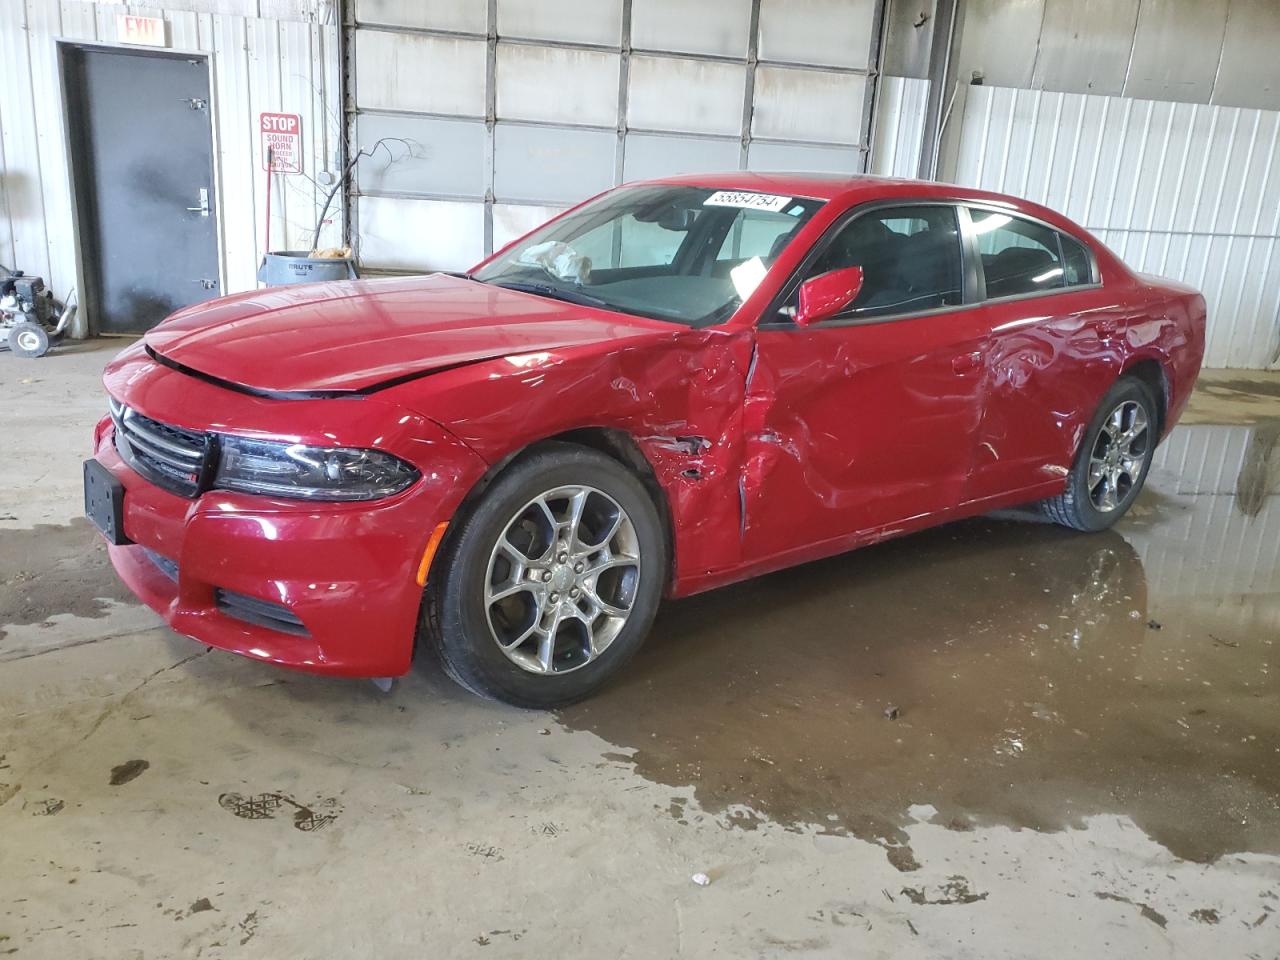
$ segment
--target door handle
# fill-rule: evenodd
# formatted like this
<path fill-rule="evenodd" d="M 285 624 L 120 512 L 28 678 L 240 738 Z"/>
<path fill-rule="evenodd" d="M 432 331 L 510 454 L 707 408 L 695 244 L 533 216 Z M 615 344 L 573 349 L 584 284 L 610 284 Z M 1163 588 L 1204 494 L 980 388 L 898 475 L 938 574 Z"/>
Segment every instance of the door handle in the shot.
<path fill-rule="evenodd" d="M 206 217 L 209 216 L 210 211 L 208 189 L 204 188 L 200 188 L 198 192 L 199 198 L 199 206 L 189 207 L 185 208 L 190 212 L 197 212 Z"/>
<path fill-rule="evenodd" d="M 955 356 L 952 361 L 952 371 L 958 375 L 965 375 L 979 368 L 983 358 L 983 353 L 976 351 Z"/>

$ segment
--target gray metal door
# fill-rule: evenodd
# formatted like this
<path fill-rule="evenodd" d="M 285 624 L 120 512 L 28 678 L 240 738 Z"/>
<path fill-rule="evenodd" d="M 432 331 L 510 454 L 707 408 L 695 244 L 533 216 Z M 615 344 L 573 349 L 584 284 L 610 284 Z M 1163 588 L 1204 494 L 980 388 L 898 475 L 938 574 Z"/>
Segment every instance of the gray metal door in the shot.
<path fill-rule="evenodd" d="M 181 307 L 220 295 L 208 66 L 202 58 L 85 47 L 66 50 L 66 83 L 73 171 L 78 211 L 86 306 L 98 333 L 144 332 Z"/>

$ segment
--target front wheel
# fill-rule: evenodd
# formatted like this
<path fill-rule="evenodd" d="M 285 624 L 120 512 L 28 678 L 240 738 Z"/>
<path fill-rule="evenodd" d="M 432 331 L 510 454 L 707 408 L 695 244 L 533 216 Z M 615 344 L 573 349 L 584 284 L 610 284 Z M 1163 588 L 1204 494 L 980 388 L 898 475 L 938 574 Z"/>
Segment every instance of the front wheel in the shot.
<path fill-rule="evenodd" d="M 1052 520 L 1064 526 L 1083 531 L 1099 531 L 1110 527 L 1126 513 L 1142 489 L 1158 442 L 1158 415 L 1155 401 L 1149 388 L 1137 378 L 1126 377 L 1119 380 L 1105 395 L 1087 430 L 1068 477 L 1067 488 L 1062 494 L 1041 502 L 1043 512 Z"/>
<path fill-rule="evenodd" d="M 514 461 L 452 530 L 426 594 L 426 631 L 449 676 L 475 693 L 524 707 L 547 708 L 567 704 L 589 695 L 620 669 L 642 644 L 656 612 L 666 578 L 666 538 L 657 508 L 641 481 L 622 465 L 595 450 L 555 442 Z"/>

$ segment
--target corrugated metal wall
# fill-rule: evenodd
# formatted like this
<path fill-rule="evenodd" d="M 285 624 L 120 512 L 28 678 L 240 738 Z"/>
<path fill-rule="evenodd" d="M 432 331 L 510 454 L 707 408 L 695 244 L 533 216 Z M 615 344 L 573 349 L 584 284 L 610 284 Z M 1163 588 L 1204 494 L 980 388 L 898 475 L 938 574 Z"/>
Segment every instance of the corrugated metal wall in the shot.
<path fill-rule="evenodd" d="M 464 268 L 563 207 L 620 182 L 684 171 L 748 168 L 860 171 L 870 129 L 872 70 L 879 42 L 880 0 L 725 0 L 697 4 L 679 0 L 558 0 L 493 0 L 463 4 L 402 0 L 355 0 L 350 44 L 349 105 L 353 142 L 365 148 L 391 136 L 377 156 L 361 161 L 351 202 L 358 251 L 365 266 L 396 270 Z"/>
<path fill-rule="evenodd" d="M 980 86 L 969 88 L 960 124 L 956 182 L 1023 196 L 1063 212 L 1095 233 L 1133 268 L 1185 281 L 1204 292 L 1209 309 L 1206 366 L 1249 368 L 1276 367 L 1280 361 L 1280 175 L 1279 169 L 1280 113 L 1253 109 Z"/>
<path fill-rule="evenodd" d="M 59 297 L 79 285 L 57 45 L 59 41 L 116 42 L 116 15 L 130 13 L 167 19 L 171 49 L 209 54 L 212 66 L 212 100 L 225 293 L 253 288 L 266 228 L 265 183 L 257 127 L 258 111 L 296 112 L 303 117 L 304 176 L 278 176 L 272 196 L 272 247 L 308 247 L 322 194 L 314 179 L 318 172 L 335 167 L 340 133 L 338 33 L 330 5 L 319 0 L 195 0 L 162 8 L 69 0 L 0 0 L 0 164 L 3 170 L 3 204 L 0 208 L 0 262 L 43 276 Z M 332 212 L 331 240 L 338 242 L 341 235 L 341 203 Z M 163 145 L 163 131 L 156 131 L 157 146 Z"/>

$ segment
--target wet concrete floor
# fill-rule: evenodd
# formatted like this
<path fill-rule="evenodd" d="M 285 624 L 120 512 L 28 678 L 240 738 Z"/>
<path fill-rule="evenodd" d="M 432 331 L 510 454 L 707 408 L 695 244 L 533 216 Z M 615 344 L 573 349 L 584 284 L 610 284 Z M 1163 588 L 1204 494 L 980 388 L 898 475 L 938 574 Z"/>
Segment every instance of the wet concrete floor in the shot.
<path fill-rule="evenodd" d="M 1280 570 L 1272 570 L 1258 610 L 1234 603 L 1220 615 L 1188 609 L 1148 579 L 1140 554 L 1119 532 L 1084 537 L 1045 525 L 984 520 L 962 523 L 672 605 L 663 616 L 647 653 L 610 694 L 564 712 L 564 723 L 637 750 L 633 760 L 642 776 L 674 785 L 692 783 L 703 807 L 724 811 L 743 804 L 757 812 L 739 818 L 745 828 L 759 815 L 784 824 L 819 824 L 889 845 L 903 844 L 911 805 L 932 804 L 937 821 L 962 830 L 984 823 L 1052 830 L 1080 824 L 1090 814 L 1124 814 L 1178 857 L 1204 862 L 1240 850 L 1280 854 L 1280 686 L 1272 669 L 1280 627 Z M 1183 559 L 1209 567 L 1224 562 L 1195 543 Z M 912 863 L 909 854 L 890 850 L 897 862 Z M 1280 514 L 1263 516 L 1280 532 Z M 1265 617 L 1273 628 L 1269 636 L 1257 628 Z"/>
<path fill-rule="evenodd" d="M 1015 514 L 971 520 L 665 606 L 650 641 L 621 680 L 594 699 L 554 715 L 519 712 L 459 693 L 426 662 L 386 697 L 369 685 L 294 675 L 202 648 L 163 629 L 117 585 L 70 492 L 100 403 L 92 380 L 108 353 L 90 350 L 41 361 L 37 383 L 15 384 L 16 414 L 73 385 L 61 439 L 32 436 L 21 467 L 0 465 L 0 615 L 0 950 L 20 957 L 317 956 L 854 956 L 1280 956 L 1280 945 L 1280 511 L 1280 377 L 1209 373 L 1188 419 L 1161 448 L 1150 483 L 1132 514 L 1111 532 L 1082 536 Z M 13 496 L 27 470 L 57 479 Z"/>

